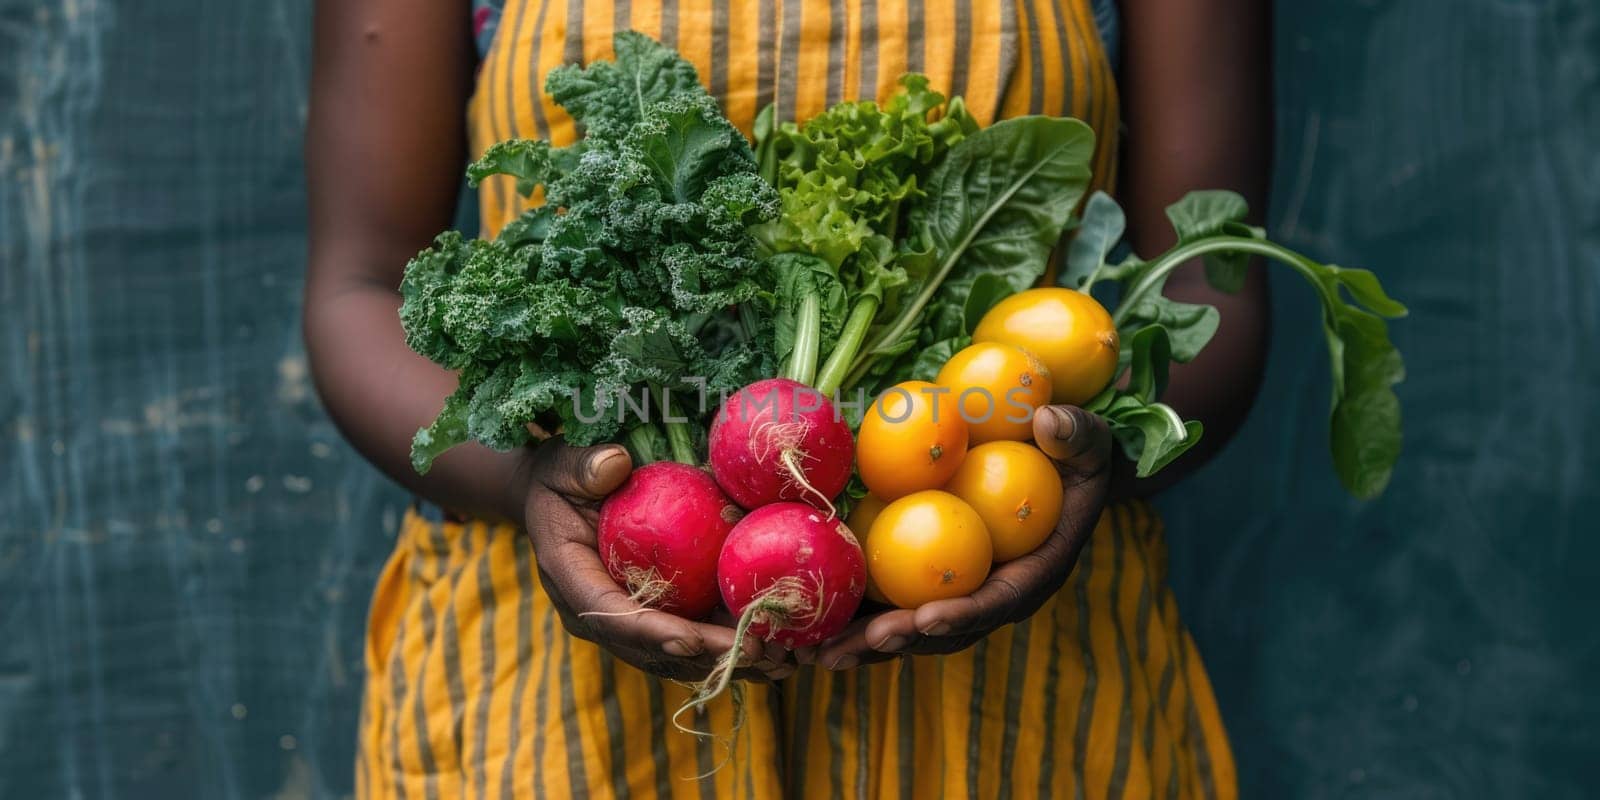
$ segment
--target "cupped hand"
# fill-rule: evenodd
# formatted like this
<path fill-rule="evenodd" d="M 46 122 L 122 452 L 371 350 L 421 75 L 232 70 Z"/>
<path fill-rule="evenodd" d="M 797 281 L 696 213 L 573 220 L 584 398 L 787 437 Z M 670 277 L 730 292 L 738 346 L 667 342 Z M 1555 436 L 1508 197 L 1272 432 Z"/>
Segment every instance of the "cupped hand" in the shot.
<path fill-rule="evenodd" d="M 668 613 L 642 608 L 610 577 L 599 556 L 595 534 L 600 502 L 625 482 L 633 467 L 627 451 L 618 445 L 573 448 L 558 437 L 539 444 L 532 454 L 530 480 L 525 506 L 525 521 L 544 588 L 570 634 L 603 647 L 618 658 L 653 675 L 679 680 L 701 680 L 734 644 L 734 630 L 727 625 L 686 620 Z M 735 674 L 740 678 L 778 680 L 793 670 L 791 655 L 782 647 L 746 637 L 740 663 L 747 666 Z"/>
<path fill-rule="evenodd" d="M 1063 586 L 1104 505 L 1109 487 L 1112 438 L 1104 420 L 1075 406 L 1047 406 L 1034 416 L 1035 444 L 1054 460 L 1064 488 L 1062 516 L 1050 536 L 1034 552 L 995 566 L 983 584 L 971 595 L 927 603 L 915 609 L 895 609 L 855 620 L 844 632 L 815 649 L 797 651 L 798 660 L 834 669 L 845 669 L 902 655 L 952 653 L 972 645 L 999 627 L 1027 619 Z"/>

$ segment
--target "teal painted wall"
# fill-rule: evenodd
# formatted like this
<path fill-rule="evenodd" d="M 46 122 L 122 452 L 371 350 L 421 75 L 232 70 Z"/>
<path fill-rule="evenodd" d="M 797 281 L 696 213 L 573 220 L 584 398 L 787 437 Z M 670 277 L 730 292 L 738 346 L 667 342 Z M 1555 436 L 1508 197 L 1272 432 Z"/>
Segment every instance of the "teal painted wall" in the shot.
<path fill-rule="evenodd" d="M 394 532 L 404 498 L 341 443 L 315 402 L 300 349 L 297 311 L 304 245 L 300 139 L 306 104 L 309 2 L 169 2 L 0 0 L 0 300 L 10 312 L 0 317 L 0 797 L 335 797 L 348 793 L 366 598 Z M 1600 633 L 1589 618 L 1600 597 L 1600 547 L 1581 521 L 1599 495 L 1600 391 L 1600 8 L 1588 0 L 1286 0 L 1278 5 L 1279 135 L 1272 219 L 1279 237 L 1333 260 L 1374 268 L 1415 313 L 1393 331 L 1409 358 L 1407 452 L 1388 497 L 1363 506 L 1339 495 L 1322 447 L 1327 388 L 1308 295 L 1280 280 L 1269 385 L 1248 428 L 1215 466 L 1164 500 L 1181 603 L 1211 667 L 1250 796 L 1579 796 L 1596 784 L 1600 695 L 1582 681 L 1600 672 Z"/>
<path fill-rule="evenodd" d="M 1324 446 L 1329 387 L 1312 296 L 1286 275 L 1274 285 L 1275 333 L 1266 388 L 1242 436 L 1203 474 L 1163 498 L 1179 604 L 1206 658 L 1235 745 L 1244 786 L 1255 797 L 1592 797 L 1600 788 L 1600 693 L 1592 682 L 1600 675 L 1600 544 L 1592 512 L 1600 497 L 1600 134 L 1600 3 L 1566 2 L 1325 2 L 1278 3 L 1278 141 L 1271 221 L 1277 237 L 1334 262 L 1372 268 L 1413 313 L 1391 329 L 1408 362 L 1409 379 L 1398 388 L 1405 410 L 1405 451 L 1387 495 L 1366 505 L 1340 495 Z"/>

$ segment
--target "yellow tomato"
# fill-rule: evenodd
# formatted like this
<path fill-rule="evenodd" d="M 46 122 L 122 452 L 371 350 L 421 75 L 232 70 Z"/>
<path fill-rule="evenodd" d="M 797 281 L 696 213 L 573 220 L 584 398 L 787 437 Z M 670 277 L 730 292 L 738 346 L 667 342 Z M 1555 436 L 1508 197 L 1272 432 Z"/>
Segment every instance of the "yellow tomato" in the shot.
<path fill-rule="evenodd" d="M 1010 441 L 995 441 L 972 448 L 945 489 L 970 505 L 983 520 L 993 543 L 994 561 L 1001 562 L 1017 558 L 1036 549 L 1050 534 L 1059 520 L 1063 501 L 1063 490 L 1059 476 L 1049 457 L 1030 444 Z"/>
<path fill-rule="evenodd" d="M 916 491 L 941 487 L 958 468 L 968 446 L 968 427 L 960 412 L 955 396 L 946 389 L 924 381 L 906 381 L 886 389 L 866 411 L 858 436 L 857 458 L 860 475 L 870 492 L 886 501 L 892 501 Z"/>
<path fill-rule="evenodd" d="M 855 534 L 858 540 L 864 540 L 874 521 L 886 506 L 885 502 L 873 495 L 869 494 L 855 504 L 846 520 L 847 527 Z M 865 593 L 867 598 L 885 604 L 889 602 L 876 587 L 872 581 L 869 571 Z"/>
<path fill-rule="evenodd" d="M 968 426 L 971 444 L 1000 440 L 1026 441 L 1032 438 L 1032 416 L 1035 410 L 1051 401 L 1052 380 L 1048 369 L 1032 354 L 1016 346 L 997 342 L 978 342 L 956 353 L 942 367 L 935 382 L 950 389 L 956 397 Z"/>
<path fill-rule="evenodd" d="M 1109 313 L 1093 297 L 1067 288 L 1050 287 L 1026 290 L 1004 299 L 983 316 L 973 334 L 974 341 L 1007 343 L 1031 352 L 1047 367 L 1053 382 L 1053 402 L 1081 405 L 1103 390 L 1113 377 L 1118 362 L 1119 346 L 1118 334 Z"/>
<path fill-rule="evenodd" d="M 919 491 L 891 502 L 877 517 L 863 545 L 872 582 L 891 603 L 902 608 L 914 608 L 934 600 L 964 596 L 976 590 L 987 576 L 992 560 L 992 544 L 979 514 L 962 500 L 942 490 Z"/>

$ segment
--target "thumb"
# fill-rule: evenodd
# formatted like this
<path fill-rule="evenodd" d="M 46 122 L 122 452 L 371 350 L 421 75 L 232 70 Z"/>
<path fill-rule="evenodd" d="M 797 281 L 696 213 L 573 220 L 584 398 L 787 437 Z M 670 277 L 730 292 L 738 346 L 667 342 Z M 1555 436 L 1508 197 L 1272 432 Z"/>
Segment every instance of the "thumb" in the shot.
<path fill-rule="evenodd" d="M 584 500 L 599 500 L 610 494 L 625 482 L 632 470 L 632 461 L 626 449 L 619 445 L 612 444 L 578 448 L 569 446 L 560 440 L 551 440 L 542 446 L 554 449 L 550 458 L 543 461 L 538 478 L 548 488 L 570 498 Z"/>
<path fill-rule="evenodd" d="M 1053 405 L 1040 408 L 1033 420 L 1035 441 L 1037 446 L 1069 472 L 1085 476 L 1094 476 L 1104 471 L 1110 459 L 1112 438 L 1108 425 L 1101 417 L 1075 406 Z"/>

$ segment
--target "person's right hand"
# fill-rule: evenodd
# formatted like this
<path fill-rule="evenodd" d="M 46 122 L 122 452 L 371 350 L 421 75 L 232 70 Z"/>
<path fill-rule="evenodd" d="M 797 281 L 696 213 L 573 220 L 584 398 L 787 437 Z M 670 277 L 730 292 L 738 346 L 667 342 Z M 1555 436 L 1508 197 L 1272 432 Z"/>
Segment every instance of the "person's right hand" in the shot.
<path fill-rule="evenodd" d="M 734 631 L 728 626 L 686 620 L 658 610 L 643 610 L 609 574 L 599 556 L 595 535 L 600 500 L 624 484 L 633 467 L 627 451 L 617 444 L 575 449 L 557 437 L 535 446 L 524 517 L 542 584 L 571 635 L 597 644 L 625 662 L 654 675 L 679 680 L 701 680 L 733 645 Z M 777 680 L 787 676 L 795 666 L 784 648 L 747 636 L 740 663 L 748 666 L 735 673 L 738 678 Z"/>

